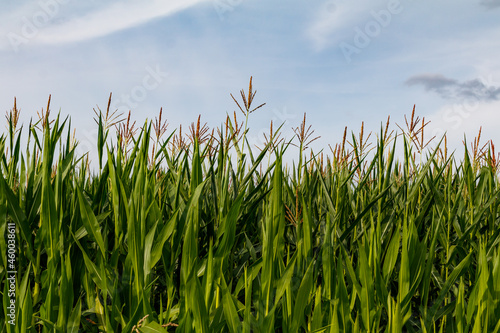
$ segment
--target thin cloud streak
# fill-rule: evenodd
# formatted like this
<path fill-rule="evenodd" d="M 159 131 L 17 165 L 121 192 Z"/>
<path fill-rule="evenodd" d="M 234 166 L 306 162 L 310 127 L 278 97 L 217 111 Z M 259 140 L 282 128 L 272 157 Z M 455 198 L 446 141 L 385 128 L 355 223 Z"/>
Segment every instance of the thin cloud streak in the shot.
<path fill-rule="evenodd" d="M 166 2 L 157 0 L 150 2 L 139 2 L 118 3 L 110 6 L 97 13 L 92 13 L 86 16 L 67 23 L 60 26 L 53 26 L 42 32 L 38 41 L 42 43 L 51 44 L 86 40 L 107 35 L 143 24 L 153 19 L 173 14 L 177 12 L 202 2 L 206 0 L 188 0 L 172 1 Z"/>
<path fill-rule="evenodd" d="M 131 1 L 114 3 L 103 8 L 61 23 L 52 22 L 46 26 L 41 28 L 38 34 L 32 41 L 35 44 L 56 44 L 82 41 L 105 36 L 125 29 L 132 28 L 158 18 L 170 15 L 183 10 L 208 0 L 185 0 L 167 1 L 154 0 L 146 2 Z M 63 6 L 68 6 L 71 4 L 67 4 Z"/>
<path fill-rule="evenodd" d="M 411 77 L 405 82 L 408 86 L 422 85 L 426 91 L 434 92 L 444 99 L 451 100 L 459 98 L 460 99 L 484 101 L 486 102 L 500 100 L 500 87 L 485 84 L 482 79 L 476 79 L 463 82 L 459 82 L 458 80 L 448 78 L 440 74 L 424 74 Z"/>

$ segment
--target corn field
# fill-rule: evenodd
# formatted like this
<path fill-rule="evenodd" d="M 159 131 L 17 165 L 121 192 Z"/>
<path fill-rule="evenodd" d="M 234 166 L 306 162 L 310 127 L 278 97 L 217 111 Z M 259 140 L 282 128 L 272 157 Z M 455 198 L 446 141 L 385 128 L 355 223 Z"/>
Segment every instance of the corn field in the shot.
<path fill-rule="evenodd" d="M 290 141 L 280 136 L 280 127 L 271 127 L 265 143 L 257 149 L 248 142 L 248 118 L 264 105 L 252 106 L 255 95 L 251 84 L 236 101 L 237 112 L 228 116 L 219 128 L 210 129 L 199 120 L 187 128 L 170 131 L 161 116 L 140 126 L 110 111 L 95 110 L 97 159 L 93 168 L 87 155 L 75 156 L 76 143 L 69 120 L 50 114 L 50 102 L 27 127 L 20 125 L 17 105 L 7 113 L 6 131 L 0 138 L 0 234 L 0 284 L 3 302 L 0 308 L 1 332 L 402 332 L 500 332 L 500 198 L 499 173 L 500 159 L 492 142 L 480 146 L 480 134 L 458 159 L 447 151 L 445 138 L 435 138 L 436 148 L 430 148 L 424 137 L 425 122 L 412 113 L 405 126 L 393 131 L 388 122 L 374 135 L 344 133 L 344 141 L 316 155 L 308 145 L 316 139 L 305 118 Z M 284 163 L 284 153 L 298 152 L 292 164 Z"/>

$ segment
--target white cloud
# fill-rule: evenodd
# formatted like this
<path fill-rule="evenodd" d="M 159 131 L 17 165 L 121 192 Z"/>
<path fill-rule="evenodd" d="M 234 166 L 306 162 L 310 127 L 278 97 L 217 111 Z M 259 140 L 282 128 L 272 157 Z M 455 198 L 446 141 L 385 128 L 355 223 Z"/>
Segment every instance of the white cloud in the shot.
<path fill-rule="evenodd" d="M 4 14 L 2 17 L 9 17 L 8 22 L 0 32 L 5 37 L 0 44 L 0 49 L 12 44 L 12 38 L 24 38 L 25 45 L 28 41 L 39 44 L 55 44 L 81 41 L 103 36 L 140 25 L 154 19 L 170 15 L 207 0 L 186 0 L 164 1 L 160 0 L 115 2 L 107 6 L 97 5 L 93 6 L 83 14 L 75 9 L 78 5 L 68 0 L 49 0 L 39 2 L 37 6 L 32 5 L 19 8 L 8 15 Z M 52 6 L 43 5 L 48 3 Z M 72 15 L 67 15 L 69 11 Z"/>
<path fill-rule="evenodd" d="M 342 0 L 336 1 L 328 1 L 321 6 L 317 11 L 313 20 L 306 32 L 307 37 L 311 40 L 316 51 L 319 51 L 337 43 L 347 36 L 352 39 L 352 36 L 356 27 L 363 29 L 366 23 L 377 20 L 380 11 L 387 11 L 387 7 L 396 8 L 398 12 L 402 10 L 404 6 L 400 1 L 383 0 L 375 1 L 362 0 L 353 2 Z M 388 13 L 390 17 L 384 18 L 389 20 L 387 24 L 389 24 L 393 14 Z"/>
<path fill-rule="evenodd" d="M 467 139 L 467 144 L 470 148 L 470 144 L 477 135 L 480 128 L 482 128 L 481 143 L 484 144 L 490 140 L 498 144 L 500 141 L 500 134 L 497 128 L 500 121 L 500 102 L 488 103 L 463 103 L 449 104 L 442 107 L 430 116 L 426 116 L 426 119 L 431 121 L 427 128 L 428 138 L 432 135 L 437 135 L 436 144 L 444 133 L 447 133 L 448 144 L 451 149 L 456 149 L 459 154 L 455 157 L 461 158 L 463 151 L 463 145 L 462 141 L 465 135 Z"/>
<path fill-rule="evenodd" d="M 351 4 L 344 2 L 337 4 L 336 2 L 330 1 L 319 8 L 312 23 L 307 30 L 307 36 L 312 42 L 315 49 L 319 51 L 327 47 L 336 41 L 340 37 L 334 36 L 334 32 L 338 32 L 346 26 L 354 26 L 356 19 L 366 11 L 366 7 L 358 4 Z"/>

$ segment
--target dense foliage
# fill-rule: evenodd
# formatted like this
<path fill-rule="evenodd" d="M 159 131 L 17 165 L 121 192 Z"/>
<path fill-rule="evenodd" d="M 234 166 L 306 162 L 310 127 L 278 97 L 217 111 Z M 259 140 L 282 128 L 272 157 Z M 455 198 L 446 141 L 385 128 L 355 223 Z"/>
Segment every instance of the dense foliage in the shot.
<path fill-rule="evenodd" d="M 303 121 L 291 142 L 283 141 L 272 127 L 265 146 L 258 150 L 248 144 L 247 123 L 255 94 L 251 86 L 238 105 L 245 118 L 240 124 L 235 114 L 212 132 L 198 120 L 186 135 L 174 130 L 168 137 L 166 123 L 159 118 L 139 128 L 109 112 L 96 111 L 98 163 L 92 170 L 85 156 L 75 156 L 75 144 L 68 120 L 50 119 L 50 101 L 38 122 L 26 128 L 20 126 L 17 105 L 7 115 L 7 132 L 0 139 L 0 234 L 0 282 L 3 304 L 0 308 L 1 332 L 189 332 L 354 332 L 359 331 L 414 332 L 498 332 L 500 328 L 500 205 L 497 158 L 492 143 L 480 149 L 478 136 L 459 164 L 446 153 L 444 139 L 437 148 L 425 149 L 423 134 L 425 123 L 413 117 L 399 136 L 383 127 L 371 147 L 362 132 L 334 147 L 330 156 L 313 155 L 307 147 L 313 134 Z M 16 300 L 15 325 L 9 324 L 8 233 L 14 222 L 16 238 Z M 290 168 L 283 161 L 283 153 L 298 149 L 298 159 Z M 116 140 L 108 137 L 116 127 Z M 401 158 L 394 158 L 399 148 Z"/>

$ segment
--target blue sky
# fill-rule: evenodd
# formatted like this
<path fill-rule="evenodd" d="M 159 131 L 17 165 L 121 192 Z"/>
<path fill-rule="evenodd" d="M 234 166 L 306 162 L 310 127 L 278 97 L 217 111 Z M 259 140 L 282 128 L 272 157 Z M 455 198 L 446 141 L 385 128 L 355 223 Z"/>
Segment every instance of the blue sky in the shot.
<path fill-rule="evenodd" d="M 52 94 L 52 110 L 71 117 L 84 150 L 91 150 L 95 140 L 94 107 L 105 109 L 109 94 L 113 92 L 113 106 L 123 112 L 132 111 L 132 117 L 139 122 L 154 118 L 162 106 L 172 130 L 180 124 L 187 126 L 200 115 L 211 127 L 219 125 L 236 108 L 229 94 L 237 95 L 241 88 L 247 89 L 249 77 L 253 75 L 257 103 L 268 103 L 252 115 L 250 139 L 259 144 L 272 119 L 276 124 L 285 121 L 282 133 L 290 139 L 306 111 L 308 122 L 320 137 L 313 147 L 318 150 L 341 140 L 344 127 L 357 133 L 364 120 L 366 130 L 377 131 L 390 114 L 395 130 L 416 103 L 417 114 L 431 121 L 427 132 L 441 136 L 446 130 L 451 146 L 459 147 L 464 134 L 471 140 L 483 126 L 483 143 L 490 139 L 500 143 L 500 32 L 500 0 L 488 0 L 423 2 L 404 0 L 315 1 L 295 0 L 284 2 L 254 0 L 108 1 L 44 0 L 38 1 L 3 0 L 0 7 L 0 111 L 10 110 L 15 95 L 25 121 L 45 107 L 48 95 Z M 2 116 L 0 126 L 6 122 Z"/>

